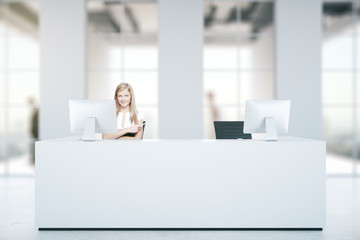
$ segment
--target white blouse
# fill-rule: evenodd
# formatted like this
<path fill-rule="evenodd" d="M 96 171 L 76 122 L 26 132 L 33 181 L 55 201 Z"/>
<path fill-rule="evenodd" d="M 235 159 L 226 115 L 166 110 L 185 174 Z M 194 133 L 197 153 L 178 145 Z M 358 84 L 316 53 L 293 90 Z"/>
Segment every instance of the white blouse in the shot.
<path fill-rule="evenodd" d="M 130 116 L 130 112 L 126 112 L 125 115 L 124 127 L 122 127 L 122 121 L 123 113 L 121 112 L 120 111 L 117 117 L 117 126 L 118 130 L 125 128 L 127 128 L 133 125 L 135 125 L 135 123 L 131 123 Z M 144 120 L 144 116 L 142 112 L 139 112 L 137 113 L 138 117 L 138 121 L 143 120 Z"/>

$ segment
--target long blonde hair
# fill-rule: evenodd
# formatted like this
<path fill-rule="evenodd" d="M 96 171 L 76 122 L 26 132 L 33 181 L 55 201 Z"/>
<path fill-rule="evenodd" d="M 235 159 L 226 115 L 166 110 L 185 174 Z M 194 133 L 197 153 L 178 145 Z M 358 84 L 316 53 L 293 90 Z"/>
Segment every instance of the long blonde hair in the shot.
<path fill-rule="evenodd" d="M 115 91 L 114 99 L 116 103 L 116 117 L 119 114 L 121 107 L 118 101 L 118 96 L 117 98 L 118 93 L 124 90 L 128 90 L 129 91 L 131 100 L 130 101 L 130 117 L 131 123 L 139 124 L 138 123 L 137 110 L 136 105 L 134 92 L 130 84 L 123 82 L 118 85 Z"/>

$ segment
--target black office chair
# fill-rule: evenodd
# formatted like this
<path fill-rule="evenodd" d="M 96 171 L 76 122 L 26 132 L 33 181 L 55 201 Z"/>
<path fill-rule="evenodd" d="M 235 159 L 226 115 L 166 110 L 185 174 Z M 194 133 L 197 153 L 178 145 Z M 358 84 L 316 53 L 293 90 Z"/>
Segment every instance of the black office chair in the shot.
<path fill-rule="evenodd" d="M 143 121 L 143 124 L 142 135 L 141 139 L 143 139 L 145 127 L 146 125 L 146 121 Z"/>
<path fill-rule="evenodd" d="M 240 138 L 245 139 L 252 139 L 252 135 L 243 133 L 244 126 L 244 122 L 242 121 L 214 121 L 214 125 L 216 137 L 216 139 L 236 139 Z"/>
<path fill-rule="evenodd" d="M 145 127 L 146 121 L 143 121 L 143 129 L 141 139 L 143 139 Z M 125 136 L 133 137 L 137 134 L 134 133 L 128 133 L 124 135 L 122 136 Z"/>

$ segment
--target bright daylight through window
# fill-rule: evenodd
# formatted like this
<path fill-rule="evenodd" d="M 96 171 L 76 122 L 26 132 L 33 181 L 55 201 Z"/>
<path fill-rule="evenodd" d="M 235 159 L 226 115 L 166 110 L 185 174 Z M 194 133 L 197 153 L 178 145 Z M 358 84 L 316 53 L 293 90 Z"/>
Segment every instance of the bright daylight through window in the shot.
<path fill-rule="evenodd" d="M 327 143 L 327 174 L 356 174 L 360 169 L 360 83 L 360 40 L 360 14 L 360 1 L 348 2 L 332 2 L 324 2 L 322 23 L 323 29 L 323 39 L 322 46 L 323 52 L 322 65 L 323 80 L 322 78 L 323 116 L 323 136 Z"/>
<path fill-rule="evenodd" d="M 0 3 L 0 114 L 0 174 L 16 174 L 24 176 L 34 175 L 34 141 L 38 139 L 38 122 L 39 90 L 39 32 L 38 1 L 12 1 L 2 0 Z"/>

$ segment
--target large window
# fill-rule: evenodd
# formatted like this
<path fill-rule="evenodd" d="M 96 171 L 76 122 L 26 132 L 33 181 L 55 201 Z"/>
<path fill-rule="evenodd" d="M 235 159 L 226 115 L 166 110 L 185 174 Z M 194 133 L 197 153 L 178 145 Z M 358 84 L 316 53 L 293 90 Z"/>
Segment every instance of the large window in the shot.
<path fill-rule="evenodd" d="M 39 39 L 38 6 L 37 1 L 12 1 L 2 0 L 0 3 L 0 174 L 33 174 L 33 168 L 34 140 L 37 134 L 37 125 L 36 118 L 39 101 Z"/>
<path fill-rule="evenodd" d="M 360 84 L 359 80 L 360 76 L 360 24 L 359 26 L 360 1 L 325 1 L 323 5 L 323 43 L 322 47 L 323 51 L 323 77 L 322 81 L 323 113 L 323 136 L 327 143 L 327 172 L 330 174 L 355 174 L 359 170 L 360 142 Z"/>
<path fill-rule="evenodd" d="M 88 72 L 87 97 L 90 99 L 113 99 L 116 86 L 122 82 L 128 82 L 133 86 L 135 94 L 138 109 L 144 113 L 146 122 L 146 129 L 144 133 L 144 138 L 158 138 L 158 62 L 157 39 L 158 24 L 157 23 L 157 3 L 153 0 L 128 0 L 126 1 L 88 1 L 87 5 L 88 17 Z"/>
<path fill-rule="evenodd" d="M 204 114 L 204 138 L 214 138 L 213 120 L 244 120 L 244 111 L 245 101 L 251 99 L 261 100 L 274 98 L 274 7 L 273 2 L 267 1 L 244 1 L 240 0 L 226 1 L 204 1 L 204 12 Z"/>

